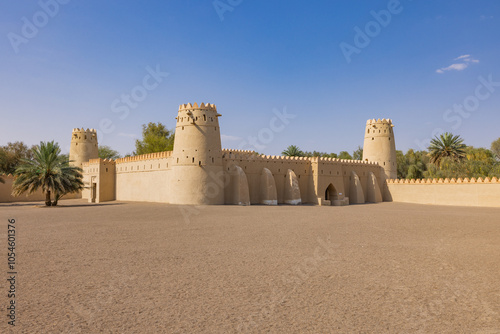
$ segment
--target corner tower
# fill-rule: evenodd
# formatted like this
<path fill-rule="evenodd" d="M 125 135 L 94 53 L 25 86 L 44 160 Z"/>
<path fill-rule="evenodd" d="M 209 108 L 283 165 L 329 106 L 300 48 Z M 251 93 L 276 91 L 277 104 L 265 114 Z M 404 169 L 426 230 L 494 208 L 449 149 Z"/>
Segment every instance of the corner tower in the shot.
<path fill-rule="evenodd" d="M 180 105 L 178 113 L 175 134 L 172 167 L 172 193 L 175 194 L 170 202 L 174 204 L 224 204 L 224 178 L 220 131 L 218 120 L 219 115 L 215 104 L 188 104 Z"/>
<path fill-rule="evenodd" d="M 373 119 L 367 121 L 366 125 L 363 150 L 363 160 L 366 161 L 378 162 L 379 164 L 384 170 L 386 178 L 395 179 L 397 178 L 397 168 L 396 153 L 394 135 L 392 120 L 388 119 L 377 120 Z"/>
<path fill-rule="evenodd" d="M 82 167 L 82 163 L 90 160 L 98 158 L 98 149 L 97 134 L 95 129 L 81 129 L 75 128 L 72 132 L 69 157 L 72 166 Z"/>

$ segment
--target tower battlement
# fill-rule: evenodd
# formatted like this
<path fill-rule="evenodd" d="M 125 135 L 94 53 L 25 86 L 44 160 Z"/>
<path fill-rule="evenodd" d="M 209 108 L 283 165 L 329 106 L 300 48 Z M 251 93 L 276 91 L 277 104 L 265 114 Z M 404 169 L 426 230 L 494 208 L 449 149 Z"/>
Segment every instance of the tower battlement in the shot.
<path fill-rule="evenodd" d="M 80 133 L 78 132 L 85 133 L 83 132 L 90 133 L 96 133 L 96 130 L 92 128 L 92 129 L 87 128 L 86 131 L 84 128 L 78 129 L 80 128 L 74 128 L 72 132 L 75 133 L 75 132 Z"/>
<path fill-rule="evenodd" d="M 392 120 L 390 119 L 385 119 L 385 118 L 381 120 L 380 117 L 378 120 L 374 119 L 367 120 L 366 124 L 387 124 L 392 125 Z"/>
<path fill-rule="evenodd" d="M 86 131 L 84 128 L 78 129 L 80 128 L 74 128 L 72 132 L 71 142 L 88 142 L 97 143 L 97 133 L 95 129 L 88 129 L 87 127 Z"/>
<path fill-rule="evenodd" d="M 179 107 L 179 111 L 197 109 L 212 110 L 216 112 L 217 110 L 216 105 L 214 104 L 204 103 L 202 102 L 199 106 L 196 102 L 192 104 L 191 103 L 185 104 L 181 104 Z"/>

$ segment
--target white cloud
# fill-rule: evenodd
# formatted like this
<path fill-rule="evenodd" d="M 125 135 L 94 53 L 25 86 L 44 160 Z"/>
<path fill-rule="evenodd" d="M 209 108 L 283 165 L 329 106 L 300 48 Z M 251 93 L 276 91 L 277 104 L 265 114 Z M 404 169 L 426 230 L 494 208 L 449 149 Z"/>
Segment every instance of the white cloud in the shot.
<path fill-rule="evenodd" d="M 236 141 L 244 139 L 240 137 L 227 135 L 221 134 L 221 140 L 232 141 Z"/>
<path fill-rule="evenodd" d="M 447 71 L 460 71 L 464 70 L 468 67 L 470 63 L 479 63 L 479 60 L 473 58 L 468 54 L 464 55 L 462 55 L 454 59 L 455 60 L 460 60 L 463 62 L 459 63 L 454 63 L 449 66 L 441 68 L 436 70 L 436 73 L 442 74 Z"/>

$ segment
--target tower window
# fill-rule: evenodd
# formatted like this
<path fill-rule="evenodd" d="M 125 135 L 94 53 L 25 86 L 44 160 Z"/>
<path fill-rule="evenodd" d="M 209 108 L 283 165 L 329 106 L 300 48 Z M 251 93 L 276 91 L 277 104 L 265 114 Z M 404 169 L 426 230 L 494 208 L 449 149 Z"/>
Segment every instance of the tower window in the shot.
<path fill-rule="evenodd" d="M 372 140 L 374 140 L 374 137 L 372 137 Z"/>
<path fill-rule="evenodd" d="M 192 163 L 194 163 L 194 156 L 192 159 Z"/>
<path fill-rule="evenodd" d="M 368 128 L 367 133 L 370 133 L 370 130 Z"/>
<path fill-rule="evenodd" d="M 204 121 L 208 120 L 206 118 L 206 114 L 203 115 Z"/>

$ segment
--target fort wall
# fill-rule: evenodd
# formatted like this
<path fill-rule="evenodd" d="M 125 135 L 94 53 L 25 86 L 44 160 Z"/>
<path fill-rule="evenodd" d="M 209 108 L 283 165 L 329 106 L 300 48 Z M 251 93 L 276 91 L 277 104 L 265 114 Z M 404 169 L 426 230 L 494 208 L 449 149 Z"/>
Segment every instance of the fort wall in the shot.
<path fill-rule="evenodd" d="M 422 204 L 469 206 L 500 207 L 500 181 L 494 178 L 463 179 L 433 179 L 411 180 L 387 180 L 387 186 L 386 195 L 391 201 Z"/>
<path fill-rule="evenodd" d="M 12 196 L 12 187 L 14 180 L 14 176 L 9 174 L 10 175 L 1 175 L 5 183 L 0 183 L 0 203 L 19 202 L 43 201 L 45 201 L 45 196 L 40 189 L 32 194 L 28 194 L 26 193 L 21 195 L 17 197 Z M 66 198 L 68 197 L 63 197 Z"/>
<path fill-rule="evenodd" d="M 303 203 L 317 204 L 321 205 L 328 201 L 333 205 L 332 201 L 337 200 L 341 201 L 349 195 L 350 183 L 352 179 L 351 173 L 354 171 L 359 177 L 363 191 L 367 193 L 368 181 L 371 173 L 375 174 L 380 190 L 383 184 L 382 177 L 384 171 L 377 163 L 354 160 L 347 160 L 313 157 L 315 158 L 301 157 L 271 156 L 258 155 L 251 151 L 223 150 L 224 173 L 231 173 L 232 166 L 239 166 L 246 175 L 248 181 L 251 205 L 262 203 L 261 178 L 264 167 L 270 171 L 275 181 L 277 193 L 277 202 L 281 204 L 285 203 L 286 179 L 289 170 L 293 171 L 297 179 L 300 190 L 300 196 Z M 233 199 L 226 197 L 226 202 L 231 203 Z"/>
<path fill-rule="evenodd" d="M 1 175 L 5 183 L 0 183 L 0 203 L 25 202 L 32 202 L 45 201 L 45 196 L 40 188 L 32 194 L 25 193 L 21 195 L 16 197 L 12 195 L 12 188 L 14 180 L 14 176 L 10 174 L 8 175 Z M 81 198 L 80 193 L 71 193 L 63 196 L 62 199 L 70 199 Z M 53 195 L 51 200 L 54 200 Z"/>

